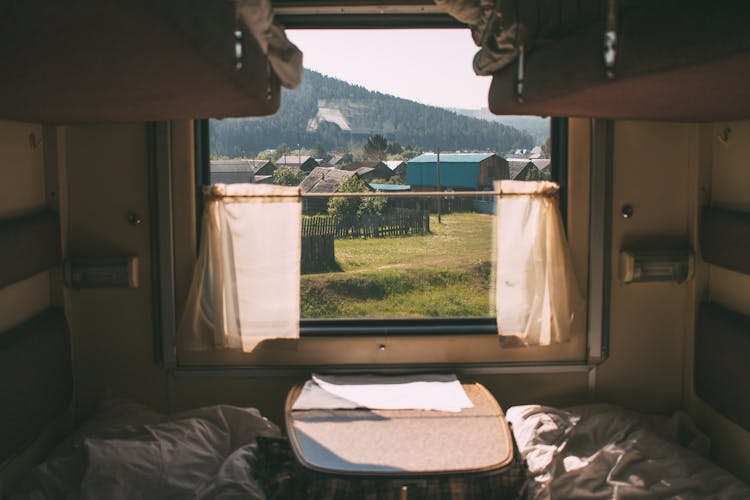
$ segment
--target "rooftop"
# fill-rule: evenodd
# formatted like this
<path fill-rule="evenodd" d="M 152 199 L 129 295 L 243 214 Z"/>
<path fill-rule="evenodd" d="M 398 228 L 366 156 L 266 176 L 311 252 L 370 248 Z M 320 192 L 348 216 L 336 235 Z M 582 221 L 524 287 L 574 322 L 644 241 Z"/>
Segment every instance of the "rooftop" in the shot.
<path fill-rule="evenodd" d="M 466 153 L 464 154 L 450 153 L 448 154 L 440 154 L 440 163 L 469 163 L 480 162 L 496 154 L 492 153 Z M 408 161 L 408 163 L 433 163 L 437 161 L 437 154 L 433 153 L 425 153 Z"/>

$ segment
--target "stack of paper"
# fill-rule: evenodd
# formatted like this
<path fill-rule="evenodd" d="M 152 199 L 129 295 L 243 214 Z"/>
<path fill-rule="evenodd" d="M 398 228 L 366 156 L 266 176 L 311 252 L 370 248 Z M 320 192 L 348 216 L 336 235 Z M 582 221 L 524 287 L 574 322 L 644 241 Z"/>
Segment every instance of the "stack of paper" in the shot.
<path fill-rule="evenodd" d="M 360 408 L 390 410 L 433 410 L 449 412 L 457 412 L 473 406 L 455 375 L 445 374 L 394 376 L 360 375 L 333 376 L 313 374 L 312 379 L 305 384 L 292 409 L 297 410 L 324 409 L 347 409 Z"/>

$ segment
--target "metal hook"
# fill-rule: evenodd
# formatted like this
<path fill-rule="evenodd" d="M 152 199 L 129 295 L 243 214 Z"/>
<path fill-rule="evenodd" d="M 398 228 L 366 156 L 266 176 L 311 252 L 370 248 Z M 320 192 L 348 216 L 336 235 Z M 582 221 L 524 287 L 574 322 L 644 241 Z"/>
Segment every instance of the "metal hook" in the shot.
<path fill-rule="evenodd" d="M 238 29 L 234 31 L 235 45 L 235 69 L 238 70 L 242 69 L 243 65 L 242 61 L 243 55 L 243 47 L 242 43 L 243 39 L 243 34 L 241 30 Z"/>
<path fill-rule="evenodd" d="M 723 144 L 727 144 L 730 138 L 731 132 L 732 132 L 731 128 L 727 126 L 722 131 L 717 137 L 719 141 Z"/>
<path fill-rule="evenodd" d="M 518 68 L 516 87 L 516 98 L 519 103 L 523 103 L 524 101 L 523 95 L 524 89 L 525 70 L 524 66 L 525 62 L 525 48 L 523 44 L 519 45 Z"/>
<path fill-rule="evenodd" d="M 609 0 L 607 22 L 607 26 L 604 37 L 604 50 L 603 54 L 607 77 L 611 79 L 615 78 L 615 66 L 617 55 L 617 4 L 616 0 Z"/>

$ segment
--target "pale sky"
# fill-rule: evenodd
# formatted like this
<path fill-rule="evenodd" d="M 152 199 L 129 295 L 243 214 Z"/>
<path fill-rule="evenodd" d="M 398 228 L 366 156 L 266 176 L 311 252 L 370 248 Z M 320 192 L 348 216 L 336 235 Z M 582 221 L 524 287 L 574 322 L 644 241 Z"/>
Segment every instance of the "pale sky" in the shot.
<path fill-rule="evenodd" d="M 287 35 L 304 53 L 304 67 L 370 89 L 427 104 L 443 107 L 475 109 L 487 107 L 487 98 L 491 77 L 477 77 L 472 70 L 472 59 L 478 49 L 474 44 L 468 29 L 359 30 L 286 30 Z"/>

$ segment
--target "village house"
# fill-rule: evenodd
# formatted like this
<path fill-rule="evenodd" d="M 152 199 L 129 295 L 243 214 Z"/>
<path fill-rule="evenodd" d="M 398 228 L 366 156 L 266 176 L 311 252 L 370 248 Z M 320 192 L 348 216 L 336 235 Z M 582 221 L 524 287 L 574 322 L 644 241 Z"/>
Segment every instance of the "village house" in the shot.
<path fill-rule="evenodd" d="M 547 158 L 540 158 L 538 159 L 532 159 L 532 161 L 536 167 L 541 173 L 544 179 L 551 179 L 551 160 Z"/>
<path fill-rule="evenodd" d="M 492 153 L 470 153 L 466 154 L 440 154 L 440 189 L 467 190 L 477 190 L 491 187 L 494 180 L 503 179 L 509 179 L 508 161 Z M 411 186 L 413 191 L 430 191 L 438 188 L 438 155 L 431 153 L 426 153 L 407 161 L 406 184 Z"/>
<path fill-rule="evenodd" d="M 544 157 L 544 154 L 542 149 L 541 146 L 535 146 L 530 152 L 528 156 L 529 159 L 539 159 Z"/>
<path fill-rule="evenodd" d="M 340 167 L 343 170 L 358 172 L 357 173 L 359 177 L 366 181 L 371 181 L 377 179 L 388 179 L 394 174 L 383 161 L 356 161 Z"/>
<path fill-rule="evenodd" d="M 341 182 L 352 177 L 359 177 L 356 172 L 326 167 L 315 167 L 300 184 L 300 189 L 302 193 L 326 193 L 335 192 Z M 326 213 L 328 204 L 329 198 L 304 198 L 302 210 L 304 214 Z"/>
<path fill-rule="evenodd" d="M 252 160 L 238 159 L 232 160 L 210 160 L 210 180 L 211 184 L 224 183 L 250 183 L 254 182 L 254 172 L 249 162 Z"/>
<path fill-rule="evenodd" d="M 405 161 L 401 160 L 390 160 L 385 162 L 386 166 L 390 169 L 393 175 L 397 175 L 400 179 L 404 180 L 406 175 L 406 171 L 407 165 Z"/>
<path fill-rule="evenodd" d="M 509 169 L 509 178 L 512 180 L 525 180 L 530 174 L 531 169 L 537 169 L 534 163 L 530 160 L 526 158 L 512 158 L 507 160 Z"/>
<path fill-rule="evenodd" d="M 287 167 L 285 168 L 301 169 L 302 171 L 309 172 L 320 165 L 318 163 L 313 157 L 306 155 L 297 155 L 292 154 L 281 156 L 275 163 L 278 168 Z"/>

